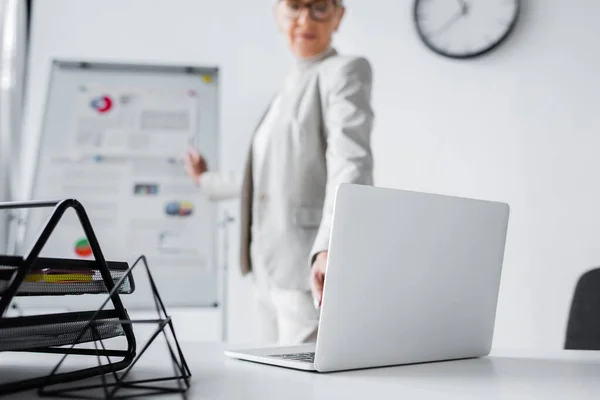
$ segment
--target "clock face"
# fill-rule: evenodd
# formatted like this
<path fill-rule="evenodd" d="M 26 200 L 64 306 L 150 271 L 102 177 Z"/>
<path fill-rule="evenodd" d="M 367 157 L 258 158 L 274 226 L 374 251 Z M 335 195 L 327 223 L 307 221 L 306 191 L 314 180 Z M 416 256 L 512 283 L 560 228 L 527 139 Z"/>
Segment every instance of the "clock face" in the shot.
<path fill-rule="evenodd" d="M 420 37 L 429 48 L 437 53 L 448 57 L 459 58 L 467 58 L 476 56 L 486 53 L 501 43 L 513 29 L 519 13 L 520 5 L 520 0 L 415 0 L 414 13 L 415 23 Z"/>

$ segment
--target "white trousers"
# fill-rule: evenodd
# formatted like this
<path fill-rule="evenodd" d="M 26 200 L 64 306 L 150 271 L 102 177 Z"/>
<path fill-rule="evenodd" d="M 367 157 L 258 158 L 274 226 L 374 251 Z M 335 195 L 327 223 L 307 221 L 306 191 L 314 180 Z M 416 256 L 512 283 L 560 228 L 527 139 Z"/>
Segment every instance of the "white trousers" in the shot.
<path fill-rule="evenodd" d="M 319 320 L 319 311 L 315 309 L 311 293 L 307 291 L 282 289 L 262 280 L 255 279 L 254 284 L 256 303 L 256 314 L 259 342 L 266 345 L 274 345 L 289 346 L 316 342 Z"/>

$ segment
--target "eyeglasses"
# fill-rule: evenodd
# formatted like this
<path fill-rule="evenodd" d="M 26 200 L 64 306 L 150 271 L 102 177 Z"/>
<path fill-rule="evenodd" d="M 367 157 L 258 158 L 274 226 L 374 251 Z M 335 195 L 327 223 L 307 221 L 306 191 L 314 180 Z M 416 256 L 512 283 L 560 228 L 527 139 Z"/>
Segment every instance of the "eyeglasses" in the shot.
<path fill-rule="evenodd" d="M 318 22 L 324 22 L 330 20 L 333 16 L 337 7 L 341 6 L 341 0 L 317 0 L 310 2 L 304 2 L 297 0 L 280 0 L 279 6 L 280 6 L 286 18 L 292 19 L 294 20 L 300 17 L 304 8 L 308 8 L 311 19 Z"/>

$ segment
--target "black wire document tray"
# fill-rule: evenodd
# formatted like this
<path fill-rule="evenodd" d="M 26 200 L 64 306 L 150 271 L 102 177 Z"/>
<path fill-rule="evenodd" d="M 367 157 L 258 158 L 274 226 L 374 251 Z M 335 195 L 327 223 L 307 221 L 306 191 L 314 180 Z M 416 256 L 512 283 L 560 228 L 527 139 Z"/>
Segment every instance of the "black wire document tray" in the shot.
<path fill-rule="evenodd" d="M 56 201 L 36 201 L 0 203 L 0 210 L 43 208 L 52 208 L 52 212 L 29 250 L 22 256 L 0 255 L 0 284 L 4 287 L 0 291 L 0 352 L 27 352 L 52 355 L 56 354 L 85 356 L 99 359 L 110 358 L 110 365 L 100 364 L 96 366 L 38 376 L 32 378 L 0 380 L 0 396 L 47 385 L 62 384 L 124 370 L 129 367 L 136 356 L 136 339 L 128 315 L 119 294 L 133 292 L 134 286 L 131 270 L 126 262 L 107 262 L 85 209 L 75 198 Z M 7 311 L 16 296 L 54 296 L 86 293 L 107 295 L 104 305 L 111 304 L 113 309 L 18 317 L 7 317 Z M 68 259 L 39 257 L 41 252 L 65 213 L 69 208 L 75 212 L 92 251 L 93 260 Z M 105 346 L 103 340 L 118 337 L 126 339 L 110 340 L 110 348 Z M 97 348 L 98 341 L 102 344 L 102 348 Z M 54 300 L 50 297 L 49 304 Z"/>
<path fill-rule="evenodd" d="M 93 261 L 72 259 L 48 258 L 38 258 L 23 281 L 15 295 L 20 296 L 43 296 L 62 295 L 95 294 L 108 293 L 106 286 L 97 263 Z M 18 257 L 0 255 L 0 297 L 9 286 L 10 280 L 22 262 L 22 258 Z M 124 275 L 128 268 L 128 264 L 124 262 L 107 261 L 107 265 L 114 284 Z M 135 289 L 135 284 L 131 273 L 123 281 L 118 290 L 119 294 L 132 294 Z"/>
<path fill-rule="evenodd" d="M 108 339 L 125 335 L 123 327 L 119 322 L 119 315 L 113 310 L 105 310 L 96 316 L 95 333 L 89 326 L 89 322 L 93 315 L 94 311 L 41 315 L 13 318 L 0 319 L 0 351 L 16 351 L 30 350 L 55 346 L 62 346 L 88 342 L 103 339 Z"/>

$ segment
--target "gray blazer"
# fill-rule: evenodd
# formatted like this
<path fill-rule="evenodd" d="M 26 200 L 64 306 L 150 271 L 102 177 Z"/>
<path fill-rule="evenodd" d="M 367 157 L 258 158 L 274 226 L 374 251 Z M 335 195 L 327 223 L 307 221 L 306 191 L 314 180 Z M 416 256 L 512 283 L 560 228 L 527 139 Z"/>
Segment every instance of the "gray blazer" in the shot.
<path fill-rule="evenodd" d="M 265 156 L 265 163 L 260 177 L 253 177 L 252 162 L 252 151 L 249 152 L 242 184 L 241 237 L 241 268 L 244 275 L 253 270 L 253 261 L 260 255 L 261 268 L 265 268 L 275 285 L 282 288 L 305 290 L 309 288 L 310 265 L 318 252 L 328 249 L 336 187 L 343 182 L 372 185 L 373 161 L 370 143 L 374 115 L 371 107 L 372 71 L 369 62 L 363 58 L 339 55 L 332 48 L 318 58 L 301 62 L 293 87 L 281 93 L 280 113 L 277 117 Z"/>

